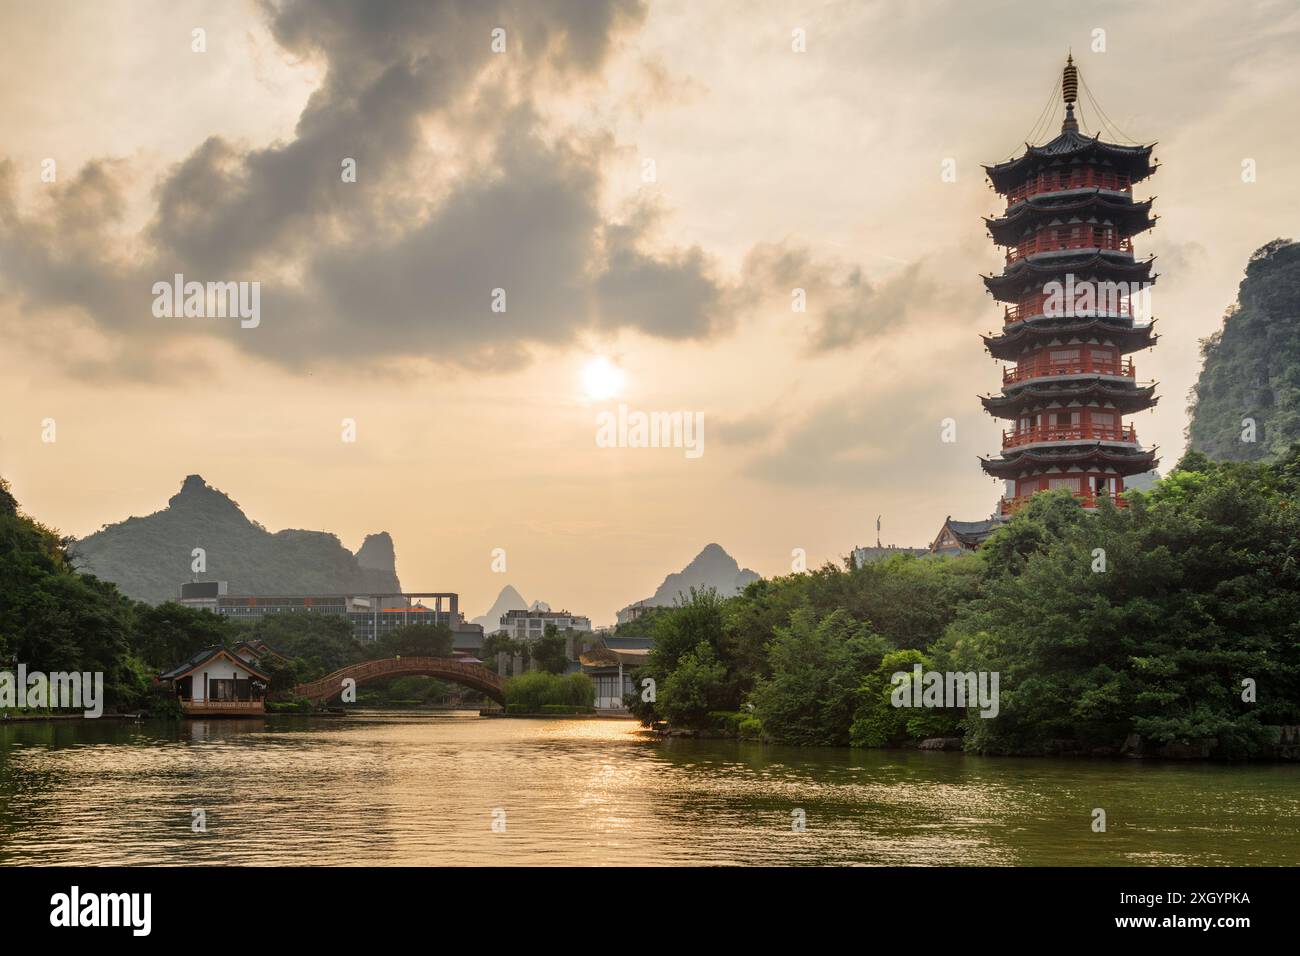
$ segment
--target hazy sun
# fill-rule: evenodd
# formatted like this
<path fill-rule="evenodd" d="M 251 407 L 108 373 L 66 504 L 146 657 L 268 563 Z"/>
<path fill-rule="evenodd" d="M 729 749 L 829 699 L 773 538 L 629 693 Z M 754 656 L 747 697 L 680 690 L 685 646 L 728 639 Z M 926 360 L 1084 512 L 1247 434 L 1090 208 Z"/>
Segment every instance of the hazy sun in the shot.
<path fill-rule="evenodd" d="M 599 356 L 587 362 L 580 373 L 583 388 L 588 397 L 594 400 L 604 400 L 614 397 L 622 391 L 624 383 L 624 372 L 607 358 L 603 356 Z"/>

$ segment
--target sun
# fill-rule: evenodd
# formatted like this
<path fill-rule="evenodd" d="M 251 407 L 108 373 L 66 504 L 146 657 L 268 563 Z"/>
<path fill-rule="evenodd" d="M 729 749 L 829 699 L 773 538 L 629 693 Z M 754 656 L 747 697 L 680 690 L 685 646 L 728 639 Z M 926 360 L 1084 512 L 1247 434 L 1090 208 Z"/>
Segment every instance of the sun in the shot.
<path fill-rule="evenodd" d="M 623 370 L 604 356 L 598 356 L 587 362 L 581 370 L 581 380 L 584 391 L 589 398 L 598 401 L 612 398 L 620 394 L 623 388 L 625 376 Z"/>

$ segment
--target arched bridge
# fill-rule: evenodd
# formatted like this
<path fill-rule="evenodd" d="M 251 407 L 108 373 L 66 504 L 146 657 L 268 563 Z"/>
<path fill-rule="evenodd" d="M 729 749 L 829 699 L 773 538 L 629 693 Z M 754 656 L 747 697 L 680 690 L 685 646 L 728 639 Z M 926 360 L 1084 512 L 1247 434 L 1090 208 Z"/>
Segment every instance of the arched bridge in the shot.
<path fill-rule="evenodd" d="M 431 676 L 454 682 L 479 691 L 504 705 L 504 679 L 483 666 L 444 657 L 404 656 L 397 658 L 367 661 L 342 668 L 314 682 L 297 685 L 292 693 L 296 696 L 323 702 L 339 696 L 344 688 L 344 681 L 350 678 L 360 685 L 376 679 L 403 676 Z"/>

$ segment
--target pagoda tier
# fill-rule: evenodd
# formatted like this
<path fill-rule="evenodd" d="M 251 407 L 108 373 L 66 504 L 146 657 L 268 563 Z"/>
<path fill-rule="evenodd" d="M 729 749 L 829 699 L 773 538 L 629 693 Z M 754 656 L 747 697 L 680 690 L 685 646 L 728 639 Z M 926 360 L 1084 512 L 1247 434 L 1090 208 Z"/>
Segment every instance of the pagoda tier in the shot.
<path fill-rule="evenodd" d="M 1040 318 L 1023 321 L 1007 327 L 1002 333 L 982 336 L 986 349 L 994 358 L 1007 361 L 1016 361 L 1027 352 L 1058 344 L 1110 344 L 1122 355 L 1151 347 L 1159 337 L 1152 331 L 1155 323 L 1139 326 L 1101 318 L 1070 318 Z"/>
<path fill-rule="evenodd" d="M 1131 251 L 1090 249 L 1068 254 L 1057 254 L 1045 259 L 1037 257 L 1020 258 L 1009 264 L 1001 275 L 982 277 L 988 291 L 999 301 L 1017 303 L 1035 293 L 1041 293 L 1044 285 L 1068 273 L 1095 282 L 1151 283 L 1155 278 L 1151 273 L 1154 257 L 1143 260 L 1134 260 Z"/>
<path fill-rule="evenodd" d="M 979 397 L 984 409 L 995 418 L 1018 419 L 1028 413 L 1034 413 L 1052 406 L 1095 405 L 1114 409 L 1117 414 L 1131 414 L 1153 407 L 1159 399 L 1154 395 L 1155 384 L 1145 386 L 1112 384 L 1097 379 L 1065 382 L 1046 380 L 1018 388 L 1004 388 L 1002 395 Z"/>
<path fill-rule="evenodd" d="M 1061 200 L 1038 197 L 1019 203 L 1007 215 L 997 218 L 984 218 L 991 237 L 997 244 L 1010 245 L 1017 243 L 1043 226 L 1054 226 L 1058 231 L 1090 227 L 1094 229 L 1113 227 L 1130 236 L 1152 228 L 1156 219 L 1150 215 L 1152 200 L 1134 203 L 1131 199 L 1115 200 L 1094 191 L 1082 199 Z"/>
<path fill-rule="evenodd" d="M 1014 200 L 1018 191 L 1033 195 L 1026 187 L 1043 187 L 1036 192 L 1055 192 L 1070 188 L 1071 177 L 1080 180 L 1089 174 L 1094 177 L 1110 174 L 1129 187 L 1151 176 L 1156 168 L 1151 159 L 1152 145 L 1127 146 L 1102 142 L 1099 134 L 1093 137 L 1081 134 L 1073 123 L 1072 107 L 1060 135 L 1043 146 L 1026 145 L 1026 152 L 1020 156 L 1003 163 L 983 166 L 994 189 Z"/>

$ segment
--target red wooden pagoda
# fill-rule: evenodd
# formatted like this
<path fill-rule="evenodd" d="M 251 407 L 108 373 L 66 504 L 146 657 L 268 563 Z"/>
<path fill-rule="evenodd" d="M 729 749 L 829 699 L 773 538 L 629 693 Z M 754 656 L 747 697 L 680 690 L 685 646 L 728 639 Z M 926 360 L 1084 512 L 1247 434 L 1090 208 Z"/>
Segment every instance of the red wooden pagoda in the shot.
<path fill-rule="evenodd" d="M 1154 173 L 1150 146 L 1123 146 L 1082 134 L 1075 116 L 1079 75 L 1070 58 L 1060 85 L 1066 113 L 1059 136 L 1006 162 L 984 167 L 993 189 L 1007 200 L 1005 214 L 985 220 L 992 240 L 1007 250 L 1002 274 L 982 277 L 990 294 L 1005 305 L 1003 330 L 983 338 L 993 358 L 1016 363 L 1004 369 L 1000 394 L 980 398 L 991 415 L 1008 420 L 1000 456 L 980 460 L 985 472 L 1008 483 L 999 511 L 1005 516 L 1039 490 L 1070 489 L 1087 508 L 1095 505 L 1098 495 L 1109 495 L 1120 505 L 1125 477 L 1151 470 L 1158 463 L 1153 450 L 1144 450 L 1124 417 L 1155 405 L 1154 384 L 1138 385 L 1130 354 L 1155 343 L 1151 322 L 1138 306 L 1148 301 L 1153 259 L 1135 260 L 1131 237 L 1154 226 L 1150 200 L 1134 202 L 1131 188 Z"/>

